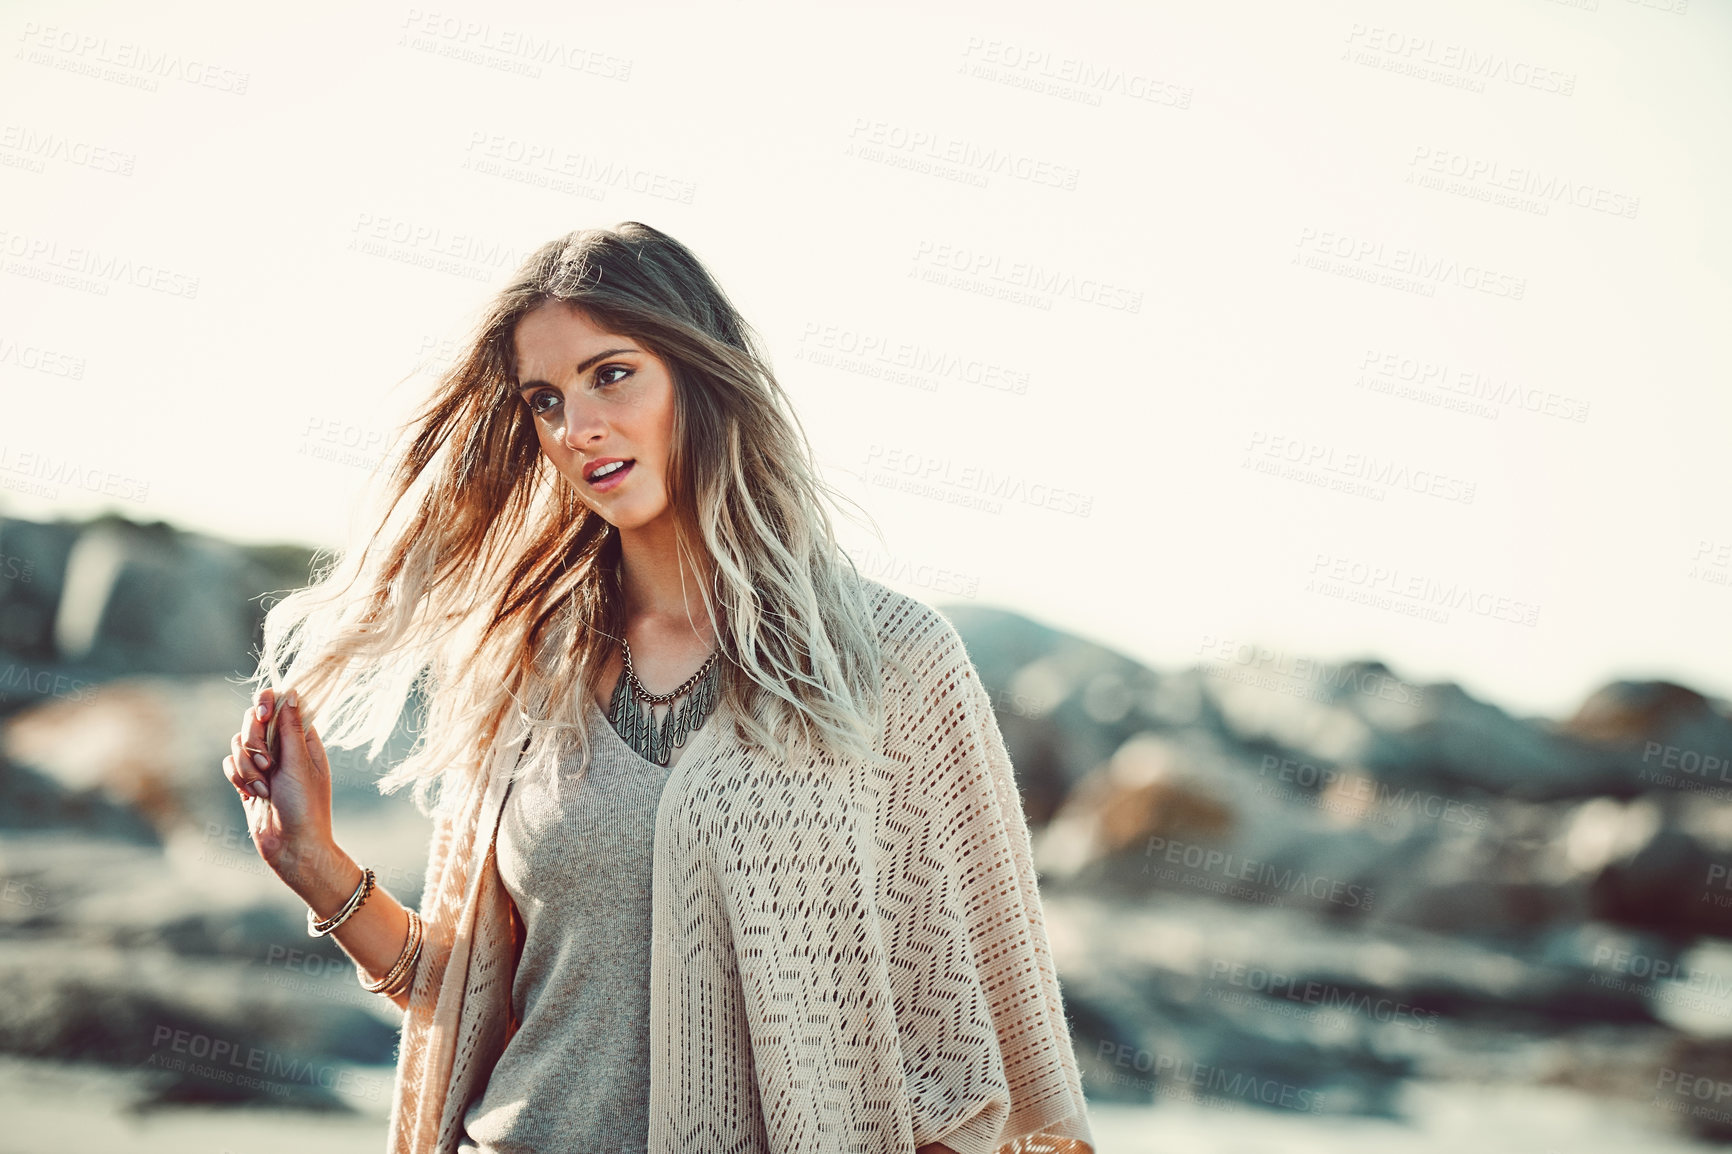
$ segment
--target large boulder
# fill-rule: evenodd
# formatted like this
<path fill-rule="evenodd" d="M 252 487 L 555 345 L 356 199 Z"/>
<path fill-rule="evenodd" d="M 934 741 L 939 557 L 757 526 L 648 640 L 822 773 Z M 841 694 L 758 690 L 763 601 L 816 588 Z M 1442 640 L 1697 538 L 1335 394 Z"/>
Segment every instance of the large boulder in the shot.
<path fill-rule="evenodd" d="M 293 546 L 242 546 L 157 523 L 139 524 L 109 514 L 85 523 L 0 520 L 0 685 L 0 714 L 46 698 L 69 698 L 110 677 L 148 673 L 184 675 L 250 673 L 261 636 L 265 594 L 292 589 L 307 581 L 312 550 Z"/>

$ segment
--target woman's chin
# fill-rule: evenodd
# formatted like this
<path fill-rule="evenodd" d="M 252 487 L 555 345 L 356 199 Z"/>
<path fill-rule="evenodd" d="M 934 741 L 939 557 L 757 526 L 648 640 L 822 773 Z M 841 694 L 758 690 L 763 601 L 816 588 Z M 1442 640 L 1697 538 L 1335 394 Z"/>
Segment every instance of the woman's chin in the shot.
<path fill-rule="evenodd" d="M 621 532 L 631 532 L 639 530 L 649 525 L 669 511 L 665 505 L 660 509 L 649 511 L 628 504 L 624 506 L 610 506 L 596 511 L 602 518 Z"/>

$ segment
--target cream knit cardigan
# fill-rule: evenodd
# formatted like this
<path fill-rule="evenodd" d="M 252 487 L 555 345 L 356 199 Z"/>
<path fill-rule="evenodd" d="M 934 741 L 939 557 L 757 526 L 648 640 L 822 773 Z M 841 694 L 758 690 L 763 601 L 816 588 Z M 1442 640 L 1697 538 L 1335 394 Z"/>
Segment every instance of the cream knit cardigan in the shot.
<path fill-rule="evenodd" d="M 1050 948 L 1019 794 L 989 698 L 954 626 L 927 604 L 869 580 L 867 586 L 882 643 L 910 662 L 911 679 L 885 671 L 885 723 L 876 764 L 823 757 L 789 765 L 736 741 L 726 714 L 716 715 L 672 769 L 654 819 L 649 1154 L 909 1154 L 919 1145 L 940 1140 L 961 1154 L 1095 1154 Z M 504 739 L 481 777 L 437 807 L 421 911 L 427 931 L 402 1026 L 389 1133 L 389 1154 L 451 1154 L 468 1100 L 482 1088 L 515 1023 L 509 998 L 522 931 L 495 865 L 494 839 L 517 744 Z"/>

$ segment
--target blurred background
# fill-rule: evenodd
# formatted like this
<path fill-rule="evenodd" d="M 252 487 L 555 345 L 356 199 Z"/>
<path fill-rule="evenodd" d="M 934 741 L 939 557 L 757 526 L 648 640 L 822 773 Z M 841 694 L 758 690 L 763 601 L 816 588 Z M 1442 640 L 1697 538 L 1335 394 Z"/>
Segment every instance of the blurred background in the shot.
<path fill-rule="evenodd" d="M 1018 772 L 1091 1117 L 1103 1151 L 1685 1151 L 1732 1141 L 1732 535 L 1724 478 L 1729 393 L 1731 9 L 1716 0 L 1021 5 L 300 5 L 291 17 L 212 4 L 9 3 L 0 12 L 10 47 L 0 77 L 0 1021 L 0 1152 L 378 1150 L 384 1142 L 398 1021 L 258 859 L 221 766 L 269 599 L 306 581 L 314 552 L 345 545 L 366 479 L 489 295 L 535 246 L 572 229 L 642 219 L 691 245 L 763 335 L 832 485 L 856 504 L 840 528 L 866 573 L 939 606 L 956 622 L 989 687 Z M 381 763 L 335 749 L 338 839 L 405 903 L 419 900 L 428 828 L 407 797 L 376 790 Z"/>

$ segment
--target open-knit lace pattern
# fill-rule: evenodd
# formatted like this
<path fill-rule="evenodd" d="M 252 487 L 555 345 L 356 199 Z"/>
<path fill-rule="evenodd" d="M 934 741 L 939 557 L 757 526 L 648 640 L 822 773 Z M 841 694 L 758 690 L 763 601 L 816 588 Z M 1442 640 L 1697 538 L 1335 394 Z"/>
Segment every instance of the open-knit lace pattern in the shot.
<path fill-rule="evenodd" d="M 886 719 L 873 763 L 809 757 L 791 765 L 739 745 L 725 726 L 708 747 L 675 763 L 657 811 L 654 850 L 649 1149 L 653 1154 L 910 1154 L 917 1145 L 940 1141 L 962 1154 L 1093 1154 L 1094 1145 L 1042 912 L 1020 795 L 988 697 L 953 625 L 926 603 L 869 581 L 879 635 L 911 666 L 908 676 L 885 670 Z M 493 838 L 515 748 L 497 752 L 485 779 L 437 809 L 422 912 L 428 932 L 404 1019 L 390 1128 L 390 1154 L 447 1154 L 455 1148 L 464 1108 L 482 1088 L 511 1030 L 509 1000 L 518 932 L 493 859 Z"/>

